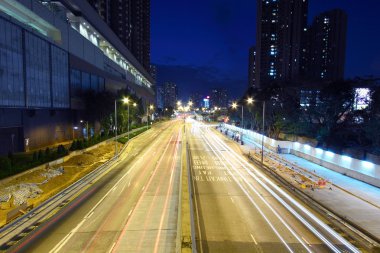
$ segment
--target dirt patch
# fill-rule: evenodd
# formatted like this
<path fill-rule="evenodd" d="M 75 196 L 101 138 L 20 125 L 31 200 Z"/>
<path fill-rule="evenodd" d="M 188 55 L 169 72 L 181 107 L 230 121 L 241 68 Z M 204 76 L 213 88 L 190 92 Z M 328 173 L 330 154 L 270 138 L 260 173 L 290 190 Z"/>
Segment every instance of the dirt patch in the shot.
<path fill-rule="evenodd" d="M 7 213 L 24 202 L 35 207 L 50 197 L 54 195 L 79 179 L 95 169 L 108 160 L 114 155 L 115 148 L 115 144 L 111 142 L 79 155 L 73 157 L 61 164 L 36 170 L 14 178 L 14 179 L 5 183 L 0 182 L 0 226 L 3 226 L 6 222 L 6 217 Z M 118 149 L 122 149 L 122 145 L 118 143 Z"/>

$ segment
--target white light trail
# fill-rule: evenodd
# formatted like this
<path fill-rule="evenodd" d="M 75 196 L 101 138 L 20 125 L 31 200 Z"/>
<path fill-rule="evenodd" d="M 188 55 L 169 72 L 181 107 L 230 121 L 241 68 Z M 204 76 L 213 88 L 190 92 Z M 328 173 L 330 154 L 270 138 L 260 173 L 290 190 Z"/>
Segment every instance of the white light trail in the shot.
<path fill-rule="evenodd" d="M 204 139 L 206 143 L 211 149 L 217 157 L 221 160 L 221 156 L 223 156 L 224 160 L 235 170 L 244 181 L 256 194 L 270 209 L 274 214 L 292 234 L 304 247 L 307 251 L 311 253 L 312 252 L 295 232 L 294 230 L 289 227 L 283 219 L 279 215 L 255 189 L 248 183 L 241 173 L 237 171 L 237 170 L 223 154 L 219 151 L 215 145 L 211 144 L 212 143 L 205 138 Z M 266 221 L 275 233 L 280 239 L 291 253 L 292 252 L 294 251 L 288 246 L 286 242 L 275 228 L 273 225 L 265 215 L 260 208 L 254 201 L 250 195 L 247 191 L 239 182 L 233 174 L 225 163 L 223 163 L 224 167 L 226 168 L 228 172 L 239 186 L 244 193 Z M 216 154 L 219 153 L 220 155 Z"/>
<path fill-rule="evenodd" d="M 234 155 L 235 160 L 239 162 L 248 173 L 261 184 L 264 188 L 269 189 L 269 187 L 259 178 L 261 178 L 267 183 L 298 208 L 320 226 L 327 232 L 336 239 L 348 248 L 355 253 L 360 253 L 360 251 L 355 247 L 336 232 L 311 213 L 288 194 L 280 188 L 270 180 L 263 174 L 241 157 L 227 145 L 217 136 L 208 129 L 209 136 L 212 136 L 214 140 L 218 142 L 224 148 L 229 151 Z M 254 172 L 255 174 L 251 173 Z M 254 175 L 257 174 L 258 176 Z"/>

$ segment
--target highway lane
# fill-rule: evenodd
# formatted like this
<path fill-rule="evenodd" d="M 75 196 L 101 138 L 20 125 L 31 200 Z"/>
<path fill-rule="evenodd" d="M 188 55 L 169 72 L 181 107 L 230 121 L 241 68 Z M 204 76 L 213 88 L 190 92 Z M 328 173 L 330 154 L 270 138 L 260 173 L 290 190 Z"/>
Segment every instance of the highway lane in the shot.
<path fill-rule="evenodd" d="M 191 163 L 193 180 L 195 191 L 196 222 L 198 227 L 197 236 L 198 252 L 333 252 L 340 252 L 348 248 L 332 236 L 321 235 L 320 231 L 324 229 L 304 214 L 299 216 L 300 211 L 293 212 L 297 207 L 288 201 L 278 200 L 278 196 L 273 187 L 268 189 L 268 183 L 261 184 L 259 180 L 263 180 L 263 174 L 254 179 L 249 167 L 242 162 L 236 154 L 211 131 L 206 127 L 194 123 L 188 127 L 190 133 L 188 137 L 191 156 Z M 356 252 L 349 250 L 345 252 Z M 286 208 L 287 204 L 291 208 Z"/>
<path fill-rule="evenodd" d="M 122 155 L 118 164 L 114 166 L 110 172 L 96 182 L 59 213 L 64 213 L 59 220 L 51 219 L 45 222 L 29 236 L 12 250 L 19 252 L 140 252 L 173 252 L 175 248 L 175 240 L 177 221 L 179 170 L 181 142 L 181 120 L 162 124 L 136 138 L 128 148 L 126 153 Z M 83 198 L 86 199 L 76 206 L 76 201 Z"/>

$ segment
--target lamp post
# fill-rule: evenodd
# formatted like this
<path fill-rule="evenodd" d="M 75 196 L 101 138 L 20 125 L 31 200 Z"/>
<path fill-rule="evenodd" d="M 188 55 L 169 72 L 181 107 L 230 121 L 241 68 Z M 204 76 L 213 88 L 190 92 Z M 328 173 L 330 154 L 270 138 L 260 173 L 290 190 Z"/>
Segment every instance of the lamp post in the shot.
<path fill-rule="evenodd" d="M 244 103 L 242 103 L 241 107 L 241 111 L 242 125 L 242 129 L 244 129 Z M 249 105 L 253 103 L 254 102 L 253 98 L 248 98 L 247 100 L 247 104 L 249 104 Z M 233 102 L 232 107 L 234 109 L 236 109 L 238 106 L 239 105 L 235 102 Z"/>
<path fill-rule="evenodd" d="M 118 130 L 117 125 L 117 100 L 116 98 L 114 102 L 115 112 L 115 135 L 114 139 L 115 137 L 114 143 L 115 141 L 115 156 L 119 155 L 118 154 L 117 145 L 118 132 L 116 131 Z M 129 133 L 129 99 L 127 98 L 123 98 L 123 103 L 128 103 L 128 135 Z"/>
<path fill-rule="evenodd" d="M 265 110 L 266 104 L 264 99 L 263 102 L 263 112 L 262 129 L 261 147 L 262 154 L 261 152 L 261 162 L 263 165 L 264 149 L 264 137 L 265 129 L 264 131 L 265 125 Z M 247 104 L 251 104 L 256 101 L 259 101 L 252 98 L 248 98 L 247 100 Z M 238 105 L 235 101 L 232 105 L 232 108 L 235 109 L 239 106 Z M 243 119 L 243 104 L 242 107 L 242 122 L 244 122 Z M 244 129 L 244 124 L 243 127 Z"/>
<path fill-rule="evenodd" d="M 128 142 L 129 140 L 130 125 L 129 112 L 129 98 L 123 98 L 123 103 L 126 104 L 127 104 L 128 116 L 127 121 L 128 119 L 128 124 L 127 128 L 128 126 L 127 132 L 128 130 L 127 136 L 128 134 Z"/>
<path fill-rule="evenodd" d="M 88 121 L 86 121 L 86 138 L 88 141 L 88 129 L 89 131 L 88 126 Z M 80 123 L 84 123 L 84 120 L 80 120 Z"/>
<path fill-rule="evenodd" d="M 149 105 L 151 106 L 147 107 L 147 128 L 148 130 L 149 116 L 149 110 L 153 110 L 154 106 L 153 105 Z"/>
<path fill-rule="evenodd" d="M 248 105 L 253 104 L 253 100 L 254 102 L 253 98 L 249 97 L 248 99 L 247 97 L 247 103 Z"/>

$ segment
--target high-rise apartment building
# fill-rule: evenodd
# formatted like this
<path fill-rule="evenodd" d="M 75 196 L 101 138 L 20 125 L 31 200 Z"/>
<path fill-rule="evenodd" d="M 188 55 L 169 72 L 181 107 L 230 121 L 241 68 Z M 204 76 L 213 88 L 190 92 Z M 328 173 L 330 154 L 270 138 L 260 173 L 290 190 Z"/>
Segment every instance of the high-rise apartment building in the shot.
<path fill-rule="evenodd" d="M 299 78 L 300 62 L 305 42 L 303 41 L 304 35 L 307 30 L 307 16 L 308 0 L 258 0 L 257 26 L 256 43 L 256 51 L 255 82 L 257 87 L 263 87 L 275 81 L 286 82 L 297 82 Z"/>
<path fill-rule="evenodd" d="M 87 0 L 95 9 L 102 18 L 103 19 L 143 66 L 148 71 L 150 71 L 150 0 Z"/>
<path fill-rule="evenodd" d="M 256 48 L 257 47 L 253 46 L 249 49 L 249 55 L 248 60 L 249 58 L 248 67 L 248 87 L 256 87 L 255 77 L 256 67 Z"/>
<path fill-rule="evenodd" d="M 164 94 L 165 96 L 164 87 L 162 86 L 156 86 L 156 105 L 157 109 L 164 109 Z"/>
<path fill-rule="evenodd" d="M 316 16 L 308 32 L 309 42 L 308 62 L 306 62 L 305 79 L 314 80 L 336 81 L 344 78 L 344 70 L 345 58 L 346 42 L 347 16 L 344 11 L 337 9 L 328 11 Z"/>
<path fill-rule="evenodd" d="M 190 100 L 192 101 L 193 105 L 193 107 L 198 108 L 198 107 L 202 107 L 203 98 L 204 98 L 202 94 L 198 92 L 192 92 L 190 96 Z"/>
<path fill-rule="evenodd" d="M 164 106 L 167 107 L 176 108 L 177 99 L 178 95 L 178 89 L 176 84 L 171 82 L 168 82 L 164 84 Z"/>
<path fill-rule="evenodd" d="M 216 88 L 211 90 L 211 96 L 210 100 L 211 104 L 212 107 L 216 107 L 227 108 L 228 101 L 227 90 L 223 88 Z"/>

